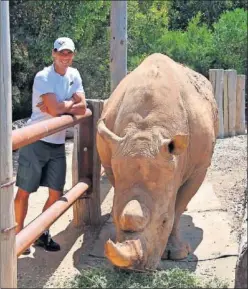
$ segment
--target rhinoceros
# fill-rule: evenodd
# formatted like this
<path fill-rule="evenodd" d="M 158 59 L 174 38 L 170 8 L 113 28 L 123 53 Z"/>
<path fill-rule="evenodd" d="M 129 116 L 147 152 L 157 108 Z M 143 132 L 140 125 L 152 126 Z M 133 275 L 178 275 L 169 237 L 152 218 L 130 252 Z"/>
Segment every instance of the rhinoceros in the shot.
<path fill-rule="evenodd" d="M 150 269 L 156 269 L 161 259 L 183 259 L 190 253 L 190 245 L 180 239 L 179 225 L 180 217 L 204 180 L 208 168 L 210 164 L 218 132 L 218 111 L 211 84 L 204 76 L 162 54 L 156 53 L 149 56 L 120 82 L 107 101 L 97 125 L 97 147 L 101 162 L 110 181 L 114 188 L 114 196 L 112 212 L 116 233 L 116 240 L 108 240 L 105 244 L 105 256 L 117 267 L 141 270 Z"/>

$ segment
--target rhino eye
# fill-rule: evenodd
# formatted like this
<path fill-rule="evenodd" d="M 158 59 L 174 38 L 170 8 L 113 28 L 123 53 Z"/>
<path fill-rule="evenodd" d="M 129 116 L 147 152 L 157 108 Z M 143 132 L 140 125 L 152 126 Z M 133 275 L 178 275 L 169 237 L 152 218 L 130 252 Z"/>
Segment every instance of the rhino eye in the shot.
<path fill-rule="evenodd" d="M 175 146 L 173 141 L 171 141 L 168 146 L 169 152 L 172 153 L 173 153 Z"/>

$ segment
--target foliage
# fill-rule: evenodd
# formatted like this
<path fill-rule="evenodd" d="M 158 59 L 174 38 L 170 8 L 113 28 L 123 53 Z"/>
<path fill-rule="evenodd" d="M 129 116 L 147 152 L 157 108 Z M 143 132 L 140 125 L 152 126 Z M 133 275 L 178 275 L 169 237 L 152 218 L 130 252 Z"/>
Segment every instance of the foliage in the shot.
<path fill-rule="evenodd" d="M 211 65 L 213 52 L 212 49 L 212 44 L 213 38 L 211 32 L 208 28 L 206 24 L 200 24 L 201 13 L 199 13 L 192 19 L 187 28 L 186 32 L 180 31 L 168 31 L 164 35 L 160 40 L 158 45 L 160 52 L 166 54 L 171 57 L 175 60 L 179 62 L 183 63 L 187 65 L 193 69 L 205 75 L 207 75 L 209 69 Z"/>
<path fill-rule="evenodd" d="M 64 287 L 71 288 L 228 288 L 226 283 L 216 279 L 207 283 L 204 282 L 197 278 L 195 274 L 191 273 L 187 270 L 183 270 L 176 268 L 164 271 L 156 271 L 153 273 L 140 273 L 100 268 L 91 268 L 83 270 L 80 275 L 79 273 L 73 281 L 69 281 L 70 284 L 65 284 Z"/>
<path fill-rule="evenodd" d="M 11 29 L 13 90 L 13 120 L 26 116 L 31 113 L 31 91 L 34 77 L 37 72 L 52 63 L 51 52 L 54 40 L 61 36 L 71 37 L 75 42 L 77 49 L 76 65 L 80 72 L 83 76 L 88 75 L 84 79 L 84 84 L 86 92 L 96 97 L 106 96 L 106 92 L 102 89 L 108 89 L 108 83 L 104 83 L 100 87 L 99 76 L 97 72 L 102 71 L 108 57 L 108 47 L 106 47 L 108 36 L 106 27 L 109 25 L 109 16 L 110 2 L 102 0 L 96 1 L 71 1 L 67 0 L 47 1 L 42 1 L 14 0 L 10 2 L 10 23 Z M 85 67 L 91 68 L 88 74 Z M 102 75 L 106 80 L 106 72 Z M 105 67 L 105 72 L 109 69 Z M 94 90 L 95 87 L 100 90 Z M 93 95 L 90 91 L 94 91 Z"/>
<path fill-rule="evenodd" d="M 205 23 L 209 28 L 217 21 L 222 13 L 228 10 L 232 10 L 236 8 L 242 8 L 247 9 L 248 4 L 246 0 L 212 0 L 172 0 L 167 2 L 168 4 L 169 29 L 174 30 L 186 30 L 190 21 L 194 17 L 200 12 L 202 16 L 201 23 Z"/>
<path fill-rule="evenodd" d="M 77 50 L 74 65 L 81 73 L 87 98 L 108 98 L 110 93 L 110 70 L 109 66 L 110 38 L 110 13 L 111 1 L 100 0 L 96 1 L 75 1 L 67 0 L 47 1 L 11 0 L 10 5 L 10 23 L 11 29 L 12 63 L 13 119 L 28 117 L 31 112 L 31 94 L 34 76 L 40 70 L 52 63 L 51 51 L 55 38 L 62 36 L 68 36 L 74 40 Z M 145 1 L 139 0 L 133 1 L 128 1 L 128 71 L 132 70 L 148 55 L 155 52 L 160 52 L 168 55 L 177 61 L 185 64 L 208 77 L 208 72 L 210 68 L 236 69 L 239 73 L 247 73 L 247 1 L 239 0 L 233 1 L 229 0 L 217 1 L 181 0 L 165 1 L 151 0 Z"/>
<path fill-rule="evenodd" d="M 166 1 L 159 1 L 129 1 L 128 4 L 128 69 L 133 70 L 137 66 L 140 61 L 140 59 L 144 59 L 147 55 L 151 53 L 156 52 L 157 47 L 156 46 L 157 39 L 161 37 L 167 29 L 168 24 L 167 9 L 167 5 Z"/>
<path fill-rule="evenodd" d="M 224 69 L 236 69 L 238 73 L 245 74 L 245 67 L 247 70 L 247 31 L 246 33 L 247 25 L 247 12 L 243 9 L 238 8 L 233 11 L 229 11 L 222 14 L 218 22 L 214 24 L 214 30 L 213 45 L 214 53 L 216 60 L 215 67 L 221 67 Z"/>

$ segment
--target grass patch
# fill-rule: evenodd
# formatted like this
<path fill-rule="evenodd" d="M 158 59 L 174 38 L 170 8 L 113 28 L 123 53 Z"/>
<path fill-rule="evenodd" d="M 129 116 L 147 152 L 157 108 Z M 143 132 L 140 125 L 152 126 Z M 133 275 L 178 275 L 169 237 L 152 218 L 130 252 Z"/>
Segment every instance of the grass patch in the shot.
<path fill-rule="evenodd" d="M 228 284 L 218 280 L 216 278 L 210 281 L 206 282 L 202 282 L 195 274 L 188 271 L 177 268 L 171 269 L 169 270 L 157 271 L 153 273 L 144 273 L 128 272 L 116 270 L 108 268 L 101 268 L 97 267 L 83 270 L 80 274 L 76 275 L 75 279 L 66 284 L 67 288 L 132 288 L 228 288 Z"/>

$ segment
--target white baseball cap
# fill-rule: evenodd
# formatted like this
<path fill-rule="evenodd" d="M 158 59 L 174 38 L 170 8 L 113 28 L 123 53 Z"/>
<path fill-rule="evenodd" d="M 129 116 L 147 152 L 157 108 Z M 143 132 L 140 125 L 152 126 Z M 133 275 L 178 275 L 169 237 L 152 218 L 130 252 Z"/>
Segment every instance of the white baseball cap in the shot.
<path fill-rule="evenodd" d="M 59 51 L 66 49 L 71 50 L 73 52 L 75 51 L 75 47 L 74 42 L 69 38 L 65 37 L 61 37 L 57 39 L 54 43 L 54 50 L 55 48 L 58 52 Z"/>

